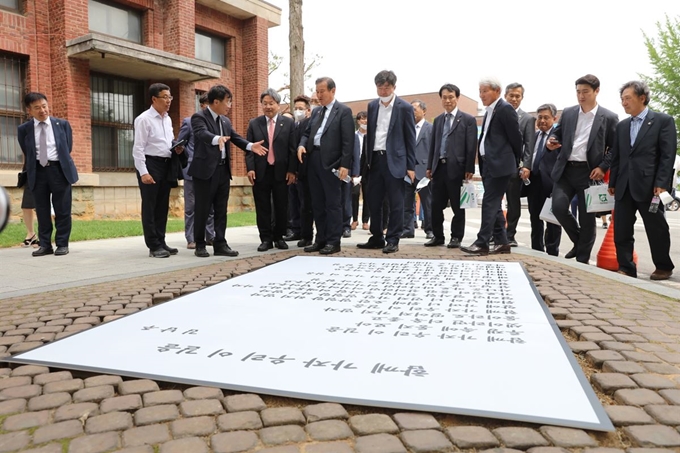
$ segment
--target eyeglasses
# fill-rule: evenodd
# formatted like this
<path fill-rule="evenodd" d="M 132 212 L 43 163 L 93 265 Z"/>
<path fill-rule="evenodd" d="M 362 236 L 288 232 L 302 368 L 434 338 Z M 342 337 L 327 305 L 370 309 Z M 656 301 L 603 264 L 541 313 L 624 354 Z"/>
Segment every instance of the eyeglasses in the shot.
<path fill-rule="evenodd" d="M 171 101 L 173 100 L 173 96 L 154 96 L 157 98 L 162 99 L 167 101 Z"/>

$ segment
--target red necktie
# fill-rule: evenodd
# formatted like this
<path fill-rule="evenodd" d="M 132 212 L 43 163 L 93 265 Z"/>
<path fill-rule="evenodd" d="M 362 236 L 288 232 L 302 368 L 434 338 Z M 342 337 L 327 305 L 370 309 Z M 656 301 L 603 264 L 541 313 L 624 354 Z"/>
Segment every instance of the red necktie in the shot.
<path fill-rule="evenodd" d="M 268 144 L 269 142 L 267 161 L 269 165 L 274 165 L 275 159 L 274 151 L 273 147 L 274 135 L 274 128 L 275 126 L 273 118 L 269 119 L 268 136 Z"/>

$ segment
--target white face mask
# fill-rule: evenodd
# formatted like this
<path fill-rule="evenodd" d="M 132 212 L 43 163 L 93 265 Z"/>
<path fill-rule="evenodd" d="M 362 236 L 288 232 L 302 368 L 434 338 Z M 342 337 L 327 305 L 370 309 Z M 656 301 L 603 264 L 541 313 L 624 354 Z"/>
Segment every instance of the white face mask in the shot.
<path fill-rule="evenodd" d="M 392 99 L 393 95 L 389 95 L 391 96 L 385 97 L 381 96 L 379 97 L 382 103 L 389 103 Z"/>
<path fill-rule="evenodd" d="M 367 128 L 367 124 L 359 124 L 359 128 L 362 130 L 366 130 Z"/>
<path fill-rule="evenodd" d="M 294 110 L 294 117 L 296 121 L 300 121 L 304 119 L 306 115 L 306 111 L 304 110 Z"/>
<path fill-rule="evenodd" d="M 311 105 L 311 109 L 312 111 L 318 107 L 320 106 L 316 105 Z"/>

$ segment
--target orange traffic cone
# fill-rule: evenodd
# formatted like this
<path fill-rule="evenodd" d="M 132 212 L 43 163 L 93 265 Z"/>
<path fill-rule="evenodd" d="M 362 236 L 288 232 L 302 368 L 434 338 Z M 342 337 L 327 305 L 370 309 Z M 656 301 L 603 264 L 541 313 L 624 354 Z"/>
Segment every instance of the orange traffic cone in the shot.
<path fill-rule="evenodd" d="M 617 271 L 619 267 L 618 264 L 615 245 L 613 237 L 614 237 L 614 211 L 611 211 L 611 220 L 600 249 L 597 255 L 597 267 L 613 271 Z M 637 266 L 638 260 L 637 253 L 633 250 L 633 261 Z"/>

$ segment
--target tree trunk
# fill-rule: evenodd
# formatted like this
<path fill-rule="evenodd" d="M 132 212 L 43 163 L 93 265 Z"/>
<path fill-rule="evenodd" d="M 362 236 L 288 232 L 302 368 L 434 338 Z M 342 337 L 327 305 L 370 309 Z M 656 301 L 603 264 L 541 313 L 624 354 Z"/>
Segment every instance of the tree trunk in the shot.
<path fill-rule="evenodd" d="M 295 97 L 304 94 L 304 45 L 302 19 L 302 0 L 289 0 L 289 33 L 290 55 L 290 103 L 292 112 Z"/>

